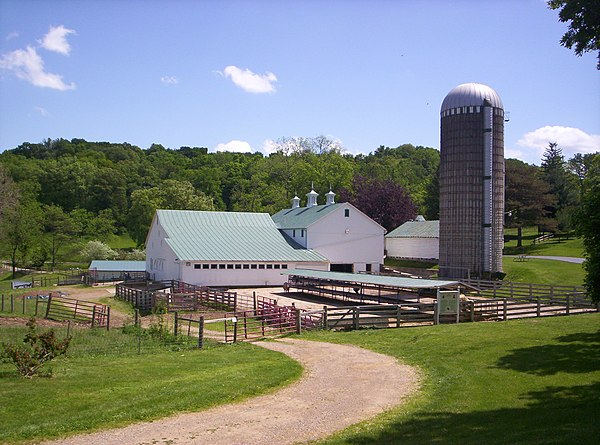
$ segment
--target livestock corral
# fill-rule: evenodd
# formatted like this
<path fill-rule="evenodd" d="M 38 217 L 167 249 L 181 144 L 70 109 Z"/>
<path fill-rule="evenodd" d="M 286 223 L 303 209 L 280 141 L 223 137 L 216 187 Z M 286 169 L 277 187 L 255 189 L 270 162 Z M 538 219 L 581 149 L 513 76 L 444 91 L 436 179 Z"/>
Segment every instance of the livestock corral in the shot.
<path fill-rule="evenodd" d="M 125 283 L 117 285 L 115 297 L 130 302 L 138 309 L 148 311 L 158 307 L 165 311 L 176 313 L 176 332 L 199 336 L 200 346 L 204 329 L 225 342 L 246 341 L 315 329 L 398 328 L 408 326 L 421 326 L 453 322 L 501 321 L 518 318 L 568 315 L 598 311 L 598 305 L 593 304 L 581 287 L 551 286 L 492 281 L 442 281 L 317 271 L 288 271 L 288 280 L 284 287 L 250 291 L 217 289 L 193 285 L 177 281 Z M 455 292 L 458 297 L 453 311 L 442 310 L 438 296 L 440 292 Z M 257 295 L 258 291 L 270 296 Z"/>

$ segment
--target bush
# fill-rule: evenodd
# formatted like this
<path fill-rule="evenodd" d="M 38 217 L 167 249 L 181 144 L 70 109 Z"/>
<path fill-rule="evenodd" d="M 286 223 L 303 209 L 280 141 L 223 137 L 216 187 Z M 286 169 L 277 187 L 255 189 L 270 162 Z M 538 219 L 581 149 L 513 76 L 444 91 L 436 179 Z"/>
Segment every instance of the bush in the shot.
<path fill-rule="evenodd" d="M 36 328 L 36 320 L 32 316 L 27 324 L 29 330 L 23 341 L 25 345 L 3 344 L 4 355 L 17 367 L 19 374 L 25 377 L 30 378 L 36 375 L 43 375 L 47 376 L 51 375 L 51 369 L 42 374 L 42 368 L 46 362 L 48 362 L 58 356 L 65 354 L 68 348 L 71 338 L 70 336 L 61 341 L 57 339 L 53 330 L 39 333 Z"/>

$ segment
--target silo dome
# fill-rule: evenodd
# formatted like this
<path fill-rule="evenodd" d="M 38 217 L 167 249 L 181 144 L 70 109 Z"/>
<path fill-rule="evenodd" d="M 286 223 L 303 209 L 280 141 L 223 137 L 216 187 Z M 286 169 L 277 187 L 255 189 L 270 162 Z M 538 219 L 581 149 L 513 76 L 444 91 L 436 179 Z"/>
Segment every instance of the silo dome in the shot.
<path fill-rule="evenodd" d="M 503 105 L 501 99 L 494 89 L 486 85 L 477 83 L 465 83 L 453 88 L 447 95 L 443 101 L 441 108 L 442 113 L 447 110 L 467 106 L 481 106 L 486 98 L 489 101 L 492 107 L 503 109 Z"/>

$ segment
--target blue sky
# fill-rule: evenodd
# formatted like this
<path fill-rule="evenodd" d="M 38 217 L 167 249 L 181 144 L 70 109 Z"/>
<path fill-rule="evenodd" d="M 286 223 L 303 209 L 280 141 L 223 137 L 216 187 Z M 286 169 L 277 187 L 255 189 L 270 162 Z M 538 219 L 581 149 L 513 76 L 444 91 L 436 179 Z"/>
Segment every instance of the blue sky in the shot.
<path fill-rule="evenodd" d="M 466 82 L 481 82 L 497 90 L 511 119 L 505 126 L 505 155 L 538 164 L 549 141 L 557 141 L 566 156 L 600 150 L 600 72 L 596 70 L 595 53 L 578 57 L 558 43 L 566 28 L 542 0 L 477 0 L 433 1 L 371 0 L 232 1 L 0 0 L 0 151 L 13 148 L 24 142 L 40 142 L 47 138 L 81 138 L 91 141 L 127 142 L 147 149 L 154 142 L 169 148 L 204 146 L 213 151 L 221 149 L 269 152 L 277 138 L 326 135 L 339 141 L 349 153 L 369 153 L 381 145 L 394 147 L 406 143 L 439 148 L 439 110 L 444 97 L 453 87 Z"/>

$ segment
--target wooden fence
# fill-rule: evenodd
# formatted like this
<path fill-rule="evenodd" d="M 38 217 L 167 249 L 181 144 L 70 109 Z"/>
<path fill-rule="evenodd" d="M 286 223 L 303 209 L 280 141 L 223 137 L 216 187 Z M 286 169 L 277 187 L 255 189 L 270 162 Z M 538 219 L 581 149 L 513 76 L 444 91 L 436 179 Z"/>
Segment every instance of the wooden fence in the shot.
<path fill-rule="evenodd" d="M 0 312 L 23 315 L 35 316 L 36 317 L 40 314 L 46 314 L 46 307 L 49 297 L 48 293 L 39 292 L 35 292 L 35 295 L 31 294 L 25 294 L 16 296 L 12 294 L 8 295 L 2 294 L 0 296 Z"/>
<path fill-rule="evenodd" d="M 51 294 L 47 304 L 45 318 L 56 320 L 73 320 L 77 322 L 90 323 L 92 327 L 104 327 L 108 330 L 110 326 L 110 308 L 104 304 L 68 298 Z"/>

